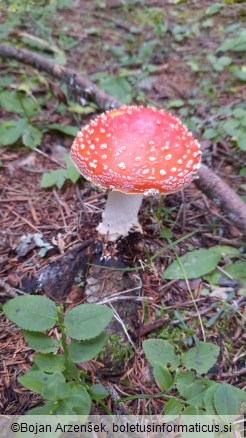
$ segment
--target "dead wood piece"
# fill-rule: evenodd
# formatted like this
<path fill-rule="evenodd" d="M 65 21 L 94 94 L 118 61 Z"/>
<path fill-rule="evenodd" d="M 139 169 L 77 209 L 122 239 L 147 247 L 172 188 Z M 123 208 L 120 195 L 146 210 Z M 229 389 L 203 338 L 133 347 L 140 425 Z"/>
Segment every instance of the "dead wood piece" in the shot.
<path fill-rule="evenodd" d="M 138 317 L 138 299 L 141 298 L 141 289 L 142 283 L 137 271 L 126 272 L 127 266 L 121 258 L 116 258 L 111 255 L 103 255 L 105 250 L 104 246 L 101 242 L 97 242 L 92 249 L 92 260 L 90 270 L 86 280 L 85 295 L 88 303 L 93 303 L 106 304 L 114 309 L 115 313 L 115 317 L 109 327 L 109 332 L 115 334 L 120 337 L 125 339 L 125 335 L 132 344 L 132 342 L 127 329 L 134 333 L 139 324 Z"/>
<path fill-rule="evenodd" d="M 7 283 L 4 281 L 0 279 L 0 297 L 14 298 L 18 296 L 18 295 L 17 291 L 13 288 Z"/>
<path fill-rule="evenodd" d="M 137 317 L 138 299 L 141 288 L 141 281 L 137 274 L 133 272 L 129 273 L 112 269 L 108 269 L 98 266 L 91 266 L 85 289 L 85 293 L 88 303 L 96 302 L 102 304 L 106 304 L 112 307 L 119 318 L 114 319 L 109 326 L 109 332 L 124 338 L 124 333 L 126 334 L 126 325 L 134 333 L 139 323 Z"/>
<path fill-rule="evenodd" d="M 102 91 L 85 77 L 80 75 L 78 72 L 69 68 L 59 66 L 49 59 L 25 49 L 17 49 L 11 46 L 0 45 L 0 56 L 7 59 L 14 59 L 18 61 L 42 71 L 46 72 L 67 84 L 68 88 L 77 96 L 79 102 L 82 104 L 88 100 L 94 102 L 102 110 L 120 107 L 122 103 Z M 200 178 L 195 181 L 196 186 L 214 202 L 218 205 L 228 218 L 239 230 L 246 237 L 246 206 L 236 193 L 218 176 L 211 170 L 202 164 L 198 174 Z"/>
<path fill-rule="evenodd" d="M 38 272 L 35 278 L 35 281 L 37 285 L 36 292 L 46 294 L 50 297 L 59 300 L 64 298 L 70 292 L 74 279 L 79 272 L 80 272 L 83 276 L 88 268 L 88 247 L 93 241 L 87 241 L 58 259 L 60 260 L 53 263 L 49 264 Z"/>
<path fill-rule="evenodd" d="M 196 186 L 210 199 L 218 206 L 219 206 L 230 222 L 238 228 L 245 237 L 246 235 L 246 205 L 243 201 L 230 187 L 230 186 L 206 166 L 202 165 L 198 173 L 199 179 L 195 180 Z"/>

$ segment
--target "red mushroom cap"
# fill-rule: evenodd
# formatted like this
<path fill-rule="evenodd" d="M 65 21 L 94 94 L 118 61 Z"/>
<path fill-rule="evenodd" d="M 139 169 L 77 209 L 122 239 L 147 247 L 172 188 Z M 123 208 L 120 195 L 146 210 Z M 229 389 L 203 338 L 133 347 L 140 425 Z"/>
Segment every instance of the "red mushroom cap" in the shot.
<path fill-rule="evenodd" d="M 174 116 L 162 110 L 148 107 L 126 106 L 121 108 L 104 113 L 83 128 L 74 141 L 71 151 L 72 160 L 82 175 L 95 184 L 104 188 L 135 194 L 144 193 L 144 194 L 155 193 L 168 194 L 182 189 L 191 182 L 200 165 L 200 151 L 199 144 L 185 126 Z"/>

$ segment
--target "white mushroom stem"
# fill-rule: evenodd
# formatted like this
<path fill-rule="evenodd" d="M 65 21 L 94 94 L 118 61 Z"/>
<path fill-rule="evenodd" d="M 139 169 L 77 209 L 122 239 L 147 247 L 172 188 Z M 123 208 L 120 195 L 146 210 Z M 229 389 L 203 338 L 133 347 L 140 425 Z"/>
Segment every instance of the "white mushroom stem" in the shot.
<path fill-rule="evenodd" d="M 126 194 L 121 192 L 115 191 L 109 192 L 107 201 L 105 209 L 102 215 L 102 222 L 98 225 L 97 229 L 99 234 L 107 236 L 110 241 L 114 241 L 121 236 L 125 236 L 131 231 L 137 231 L 142 232 L 142 228 L 138 221 L 138 213 L 142 202 L 143 196 L 142 194 Z"/>

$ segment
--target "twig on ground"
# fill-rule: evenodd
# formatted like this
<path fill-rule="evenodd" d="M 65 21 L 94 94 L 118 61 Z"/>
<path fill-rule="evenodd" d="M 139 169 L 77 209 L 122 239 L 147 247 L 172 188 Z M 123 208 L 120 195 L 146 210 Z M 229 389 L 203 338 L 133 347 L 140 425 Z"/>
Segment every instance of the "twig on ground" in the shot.
<path fill-rule="evenodd" d="M 240 248 L 241 247 L 241 243 L 240 240 L 236 239 L 230 239 L 223 237 L 214 235 L 210 233 L 203 233 L 203 236 L 207 237 L 207 238 L 218 242 L 223 245 L 223 244 L 226 245 L 232 246 L 236 248 Z"/>
<path fill-rule="evenodd" d="M 222 378 L 234 377 L 246 375 L 246 367 L 238 370 L 233 370 L 233 369 L 228 372 L 221 373 L 220 376 Z M 212 373 L 211 372 L 210 377 L 216 376 L 218 374 L 216 373 Z"/>
<path fill-rule="evenodd" d="M 26 293 L 18 289 L 12 287 L 7 283 L 4 281 L 0 279 L 0 296 L 8 297 L 9 298 L 14 298 L 20 295 L 24 295 Z M 3 292 L 1 290 L 2 288 Z"/>
<path fill-rule="evenodd" d="M 161 319 L 156 321 L 153 323 L 143 326 L 139 329 L 138 334 L 140 336 L 144 336 L 154 331 L 159 328 L 160 328 L 166 324 L 174 326 L 178 325 L 182 322 L 179 320 L 173 320 L 173 321 L 168 318 L 164 318 L 166 319 Z M 197 317 L 197 313 L 193 313 L 188 316 L 189 317 L 184 318 L 184 321 L 186 321 L 194 318 Z M 210 311 L 212 310 L 209 308 L 203 310 L 199 312 L 201 314 L 199 315 L 204 315 Z"/>

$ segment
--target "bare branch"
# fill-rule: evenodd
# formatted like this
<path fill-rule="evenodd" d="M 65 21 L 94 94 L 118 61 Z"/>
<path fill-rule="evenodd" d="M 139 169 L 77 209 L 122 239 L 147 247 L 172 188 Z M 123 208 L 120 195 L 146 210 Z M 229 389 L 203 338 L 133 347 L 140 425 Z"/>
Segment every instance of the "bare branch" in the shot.
<path fill-rule="evenodd" d="M 33 67 L 40 71 L 45 72 L 62 81 L 71 89 L 71 90 L 81 104 L 84 100 L 94 102 L 100 109 L 105 110 L 111 109 L 122 105 L 117 100 L 105 93 L 85 77 L 81 75 L 73 69 L 67 68 L 54 63 L 53 61 L 43 56 L 25 49 L 17 49 L 11 46 L 0 45 L 0 57 L 8 59 L 14 59 L 20 62 Z"/>
<path fill-rule="evenodd" d="M 231 189 L 229 185 L 206 166 L 202 165 L 198 172 L 199 178 L 194 181 L 197 187 L 220 208 L 233 225 L 237 227 L 244 236 L 246 236 L 246 205 L 242 199 Z"/>

